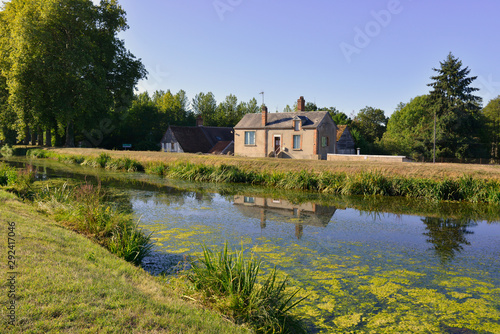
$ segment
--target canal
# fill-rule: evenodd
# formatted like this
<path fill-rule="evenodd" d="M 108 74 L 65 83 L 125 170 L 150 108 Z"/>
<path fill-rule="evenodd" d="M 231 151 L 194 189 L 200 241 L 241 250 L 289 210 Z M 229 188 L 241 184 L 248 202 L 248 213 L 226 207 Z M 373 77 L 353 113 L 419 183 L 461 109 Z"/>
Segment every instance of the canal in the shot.
<path fill-rule="evenodd" d="M 294 311 L 305 317 L 312 333 L 500 333 L 500 207 L 480 204 L 449 203 L 399 198 L 364 197 L 341 197 L 250 187 L 194 183 L 164 179 L 139 173 L 115 173 L 75 166 L 69 166 L 46 160 L 30 161 L 37 170 L 37 178 L 41 183 L 58 178 L 77 180 L 81 182 L 98 179 L 113 193 L 118 204 L 135 215 L 144 229 L 153 233 L 155 253 L 145 261 L 145 268 L 154 274 L 164 269 L 171 275 L 170 265 L 187 256 L 200 254 L 202 245 L 218 248 L 227 242 L 233 249 L 242 249 L 263 259 L 267 269 L 276 266 L 280 273 L 289 277 L 292 286 L 301 288 L 300 295 L 308 297 Z M 28 161 L 17 158 L 14 163 L 20 166 Z"/>

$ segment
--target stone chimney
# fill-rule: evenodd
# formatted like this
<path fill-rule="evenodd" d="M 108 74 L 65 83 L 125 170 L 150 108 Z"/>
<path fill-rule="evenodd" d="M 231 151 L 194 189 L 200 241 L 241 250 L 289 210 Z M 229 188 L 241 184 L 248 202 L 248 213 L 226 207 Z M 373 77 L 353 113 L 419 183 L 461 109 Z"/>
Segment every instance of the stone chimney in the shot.
<path fill-rule="evenodd" d="M 262 105 L 262 126 L 265 127 L 267 123 L 268 113 L 268 108 L 264 105 Z"/>
<path fill-rule="evenodd" d="M 297 107 L 297 111 L 305 111 L 305 100 L 303 96 L 301 96 L 298 100 Z"/>
<path fill-rule="evenodd" d="M 203 119 L 201 115 L 198 115 L 196 119 L 196 126 L 198 127 L 203 126 Z"/>

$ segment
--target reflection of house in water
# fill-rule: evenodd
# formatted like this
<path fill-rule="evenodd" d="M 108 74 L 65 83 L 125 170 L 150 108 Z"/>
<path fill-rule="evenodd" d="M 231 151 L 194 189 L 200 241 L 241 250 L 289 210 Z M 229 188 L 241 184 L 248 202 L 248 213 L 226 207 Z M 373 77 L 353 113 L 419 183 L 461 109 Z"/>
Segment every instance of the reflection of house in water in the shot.
<path fill-rule="evenodd" d="M 308 202 L 300 204 L 295 204 L 286 200 L 278 199 L 269 199 L 265 198 L 236 195 L 234 198 L 234 203 L 241 213 L 247 217 L 260 219 L 261 224 L 261 228 L 265 228 L 268 221 L 275 220 L 295 224 L 295 235 L 300 239 L 303 233 L 303 225 L 322 227 L 326 227 L 337 209 L 331 206 L 323 206 Z"/>

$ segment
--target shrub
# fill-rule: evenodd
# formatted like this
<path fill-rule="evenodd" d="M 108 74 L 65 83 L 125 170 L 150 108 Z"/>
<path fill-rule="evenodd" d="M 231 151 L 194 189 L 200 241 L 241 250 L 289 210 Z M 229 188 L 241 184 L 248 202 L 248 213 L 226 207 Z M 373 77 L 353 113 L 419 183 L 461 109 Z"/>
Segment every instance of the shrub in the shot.
<path fill-rule="evenodd" d="M 5 144 L 0 150 L 1 155 L 4 157 L 11 157 L 13 154 L 13 150 L 11 146 L 7 144 Z"/>

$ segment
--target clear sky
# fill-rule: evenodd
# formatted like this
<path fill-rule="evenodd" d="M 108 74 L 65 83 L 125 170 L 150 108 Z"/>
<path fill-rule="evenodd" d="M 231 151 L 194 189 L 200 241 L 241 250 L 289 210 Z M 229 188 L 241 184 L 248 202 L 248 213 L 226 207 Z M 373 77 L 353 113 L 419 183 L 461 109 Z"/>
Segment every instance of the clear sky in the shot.
<path fill-rule="evenodd" d="M 261 104 L 263 90 L 266 104 L 270 111 L 282 110 L 287 104 L 292 105 L 301 96 L 321 107 L 333 106 L 351 116 L 366 106 L 381 108 L 389 116 L 400 102 L 407 102 L 413 97 L 427 93 L 434 71 L 451 51 L 471 70 L 470 75 L 479 76 L 473 86 L 478 88 L 484 104 L 500 94 L 500 0 L 308 0 L 118 0 L 126 12 L 130 29 L 120 35 L 129 50 L 144 63 L 150 73 L 148 79 L 139 83 L 139 91 L 170 90 L 174 93 L 183 88 L 191 99 L 200 92 L 213 92 L 218 102 L 232 93 L 245 102 L 255 96 Z"/>

